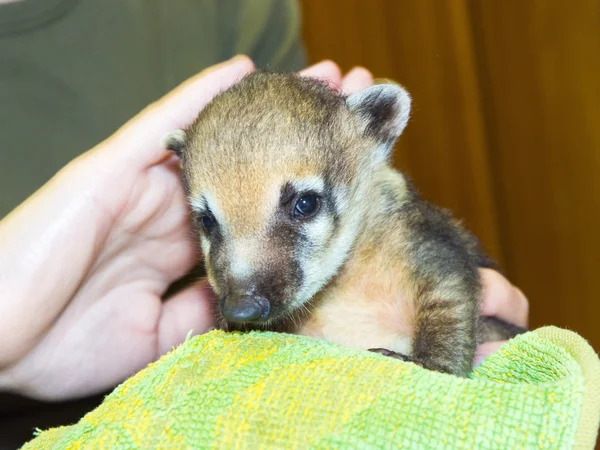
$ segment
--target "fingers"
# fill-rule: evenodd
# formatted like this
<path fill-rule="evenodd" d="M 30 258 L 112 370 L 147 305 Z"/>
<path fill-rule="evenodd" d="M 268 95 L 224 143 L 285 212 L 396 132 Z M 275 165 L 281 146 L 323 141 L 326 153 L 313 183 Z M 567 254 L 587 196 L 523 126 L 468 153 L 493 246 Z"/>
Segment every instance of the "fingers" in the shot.
<path fill-rule="evenodd" d="M 327 60 L 322 62 L 321 62 L 299 72 L 300 75 L 313 78 L 319 79 L 327 82 L 330 87 L 337 90 L 342 86 L 342 73 L 338 65 L 331 61 Z"/>
<path fill-rule="evenodd" d="M 310 67 L 299 72 L 302 76 L 306 76 L 323 80 L 332 88 L 340 91 L 345 94 L 350 94 L 366 88 L 372 85 L 374 81 L 373 76 L 367 69 L 360 67 L 354 67 L 346 76 L 342 76 L 342 72 L 338 65 L 331 61 L 327 60 Z"/>
<path fill-rule="evenodd" d="M 482 344 L 477 347 L 473 363 L 475 367 L 476 366 L 480 365 L 484 360 L 492 354 L 499 350 L 507 341 L 496 341 Z"/>
<path fill-rule="evenodd" d="M 204 279 L 202 282 L 186 289 L 177 294 L 165 302 L 159 323 L 158 330 L 158 345 L 159 357 L 168 352 L 183 342 L 190 331 L 195 335 L 204 333 L 214 326 L 214 322 L 213 315 L 211 311 L 211 304 L 214 300 L 214 295 L 207 282 Z"/>
<path fill-rule="evenodd" d="M 353 93 L 358 92 L 371 86 L 374 82 L 373 76 L 367 69 L 360 67 L 356 67 L 349 72 L 344 78 L 342 84 L 342 89 L 343 93 L 348 95 Z"/>
<path fill-rule="evenodd" d="M 493 316 L 522 327 L 527 327 L 528 319 L 529 305 L 527 300 L 523 293 L 498 272 L 490 269 L 480 269 L 484 289 L 483 296 L 482 315 L 487 316 Z M 500 349 L 507 341 L 496 341 L 482 344 L 477 347 L 473 365 L 478 365 L 489 356 Z"/>
<path fill-rule="evenodd" d="M 484 287 L 482 311 L 482 315 L 496 317 L 522 327 L 526 327 L 528 322 L 529 305 L 526 297 L 519 289 L 514 286 L 504 277 L 496 271 L 489 269 L 480 269 L 482 280 Z"/>
<path fill-rule="evenodd" d="M 164 136 L 175 129 L 185 127 L 193 121 L 204 106 L 216 95 L 234 84 L 247 74 L 254 70 L 254 63 L 247 56 L 238 56 L 225 62 L 212 67 L 189 79 L 158 101 L 149 106 L 120 129 L 107 143 L 116 151 L 129 154 L 132 160 L 151 164 L 168 155 L 162 143 Z"/>

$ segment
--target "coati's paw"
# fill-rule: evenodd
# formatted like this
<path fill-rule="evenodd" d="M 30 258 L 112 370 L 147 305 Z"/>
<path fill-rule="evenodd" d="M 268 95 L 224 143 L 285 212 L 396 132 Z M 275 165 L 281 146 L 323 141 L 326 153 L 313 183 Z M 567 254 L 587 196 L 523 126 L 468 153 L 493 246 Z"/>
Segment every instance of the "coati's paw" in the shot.
<path fill-rule="evenodd" d="M 381 348 L 372 348 L 368 350 L 368 351 L 390 357 L 398 359 L 407 360 L 408 356 L 403 354 L 392 351 L 387 349 Z"/>
<path fill-rule="evenodd" d="M 410 356 L 400 353 L 395 352 L 387 349 L 381 348 L 373 348 L 368 350 L 369 351 L 375 353 L 381 354 L 381 355 L 408 362 L 412 362 L 418 365 L 423 366 L 419 361 L 415 359 Z"/>

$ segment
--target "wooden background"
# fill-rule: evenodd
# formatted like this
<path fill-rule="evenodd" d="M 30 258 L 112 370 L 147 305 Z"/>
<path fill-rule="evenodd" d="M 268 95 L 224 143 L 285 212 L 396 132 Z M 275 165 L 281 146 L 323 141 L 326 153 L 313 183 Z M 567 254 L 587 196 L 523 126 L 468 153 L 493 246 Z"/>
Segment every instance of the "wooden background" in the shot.
<path fill-rule="evenodd" d="M 508 278 L 525 292 L 530 302 L 530 327 L 550 324 L 576 330 L 600 350 L 600 297 L 596 272 L 600 267 L 600 0 L 413 1 L 409 0 L 302 0 L 304 37 L 311 62 L 333 58 L 345 71 L 355 65 L 364 65 L 378 77 L 389 77 L 403 84 L 414 97 L 413 116 L 397 148 L 396 161 L 410 175 L 427 199 L 453 210 L 480 238 L 490 253 L 502 264 Z"/>

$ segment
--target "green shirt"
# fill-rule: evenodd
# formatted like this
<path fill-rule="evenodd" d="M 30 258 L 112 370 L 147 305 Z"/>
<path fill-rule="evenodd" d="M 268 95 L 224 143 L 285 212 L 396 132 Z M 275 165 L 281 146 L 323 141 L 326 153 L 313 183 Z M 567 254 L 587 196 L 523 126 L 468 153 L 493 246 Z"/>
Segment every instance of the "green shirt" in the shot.
<path fill-rule="evenodd" d="M 304 52 L 299 38 L 300 12 L 296 1 L 286 0 L 25 0 L 17 3 L 0 4 L 0 219 L 7 214 L 42 185 L 70 160 L 102 141 L 138 112 L 186 79 L 207 67 L 241 53 L 249 55 L 258 66 L 286 70 L 299 70 L 304 64 Z"/>

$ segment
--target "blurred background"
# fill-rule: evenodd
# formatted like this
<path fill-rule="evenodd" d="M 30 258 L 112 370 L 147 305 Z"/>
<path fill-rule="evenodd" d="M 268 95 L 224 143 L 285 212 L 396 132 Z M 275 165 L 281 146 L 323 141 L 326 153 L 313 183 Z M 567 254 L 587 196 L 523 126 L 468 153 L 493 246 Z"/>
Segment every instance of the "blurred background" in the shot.
<path fill-rule="evenodd" d="M 451 210 L 479 236 L 489 253 L 500 263 L 508 278 L 523 290 L 530 302 L 530 326 L 554 325 L 575 330 L 588 339 L 596 350 L 600 349 L 600 263 L 600 2 L 596 0 L 563 1 L 559 0 L 495 1 L 460 0 L 443 2 L 396 0 L 355 0 L 302 0 L 304 39 L 310 61 L 332 58 L 346 70 L 355 65 L 365 65 L 375 76 L 391 78 L 404 85 L 414 98 L 413 115 L 396 149 L 396 164 L 411 176 L 426 198 Z"/>
<path fill-rule="evenodd" d="M 359 64 L 369 69 L 376 77 L 391 78 L 405 86 L 413 96 L 413 114 L 394 156 L 398 167 L 411 176 L 425 198 L 452 210 L 481 240 L 488 252 L 499 262 L 509 280 L 521 288 L 530 301 L 530 326 L 554 325 L 576 330 L 600 350 L 600 313 L 597 271 L 600 259 L 600 0 L 587 0 L 419 1 L 405 0 L 239 0 L 131 0 L 125 3 L 118 0 L 0 0 L 0 187 L 0 219 L 71 159 L 101 141 L 139 110 L 203 68 L 241 52 L 250 55 L 260 66 L 295 71 L 310 63 L 331 58 L 345 70 Z M 32 428 L 70 423 L 100 402 L 102 397 L 56 405 L 0 396 L 0 448 L 13 448 L 31 436 Z"/>

